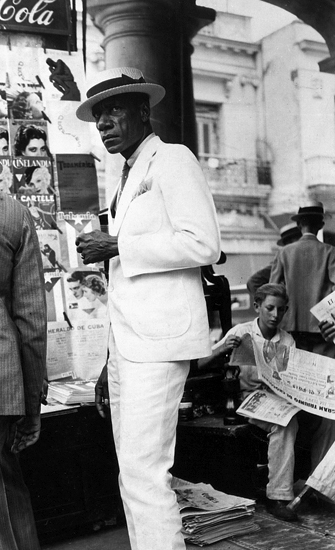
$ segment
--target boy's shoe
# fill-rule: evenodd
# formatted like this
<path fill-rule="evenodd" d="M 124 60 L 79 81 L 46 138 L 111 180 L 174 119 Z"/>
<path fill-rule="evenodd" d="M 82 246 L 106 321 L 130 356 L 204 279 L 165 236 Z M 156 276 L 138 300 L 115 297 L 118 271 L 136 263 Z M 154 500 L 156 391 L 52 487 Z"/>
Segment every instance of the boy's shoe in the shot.
<path fill-rule="evenodd" d="M 286 521 L 292 521 L 290 522 L 298 521 L 298 517 L 296 513 L 287 508 L 287 505 L 291 502 L 284 500 L 277 500 L 267 499 L 266 508 L 268 512 L 277 518 Z"/>

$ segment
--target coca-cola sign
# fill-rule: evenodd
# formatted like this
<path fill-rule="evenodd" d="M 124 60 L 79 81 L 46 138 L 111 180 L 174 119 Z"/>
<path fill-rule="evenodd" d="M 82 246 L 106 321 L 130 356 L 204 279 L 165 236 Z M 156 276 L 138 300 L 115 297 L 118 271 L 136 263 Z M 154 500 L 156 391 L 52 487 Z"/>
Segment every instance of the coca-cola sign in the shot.
<path fill-rule="evenodd" d="M 1 30 L 41 33 L 48 33 L 62 35 L 68 35 L 71 30 L 71 14 L 69 0 L 0 0 L 0 29 Z"/>

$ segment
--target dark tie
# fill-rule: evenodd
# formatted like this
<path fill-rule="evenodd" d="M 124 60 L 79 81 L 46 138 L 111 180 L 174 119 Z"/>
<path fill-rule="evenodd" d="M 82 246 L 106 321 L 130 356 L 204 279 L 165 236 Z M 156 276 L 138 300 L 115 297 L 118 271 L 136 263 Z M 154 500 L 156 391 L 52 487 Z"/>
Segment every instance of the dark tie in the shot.
<path fill-rule="evenodd" d="M 130 168 L 126 161 L 125 162 L 122 169 L 120 185 L 119 186 L 115 202 L 111 210 L 113 219 L 115 217 L 116 211 L 117 208 L 120 200 L 121 195 L 124 189 L 128 176 Z"/>
<path fill-rule="evenodd" d="M 118 205 L 123 191 L 127 180 L 130 168 L 130 167 L 125 160 L 125 163 L 124 163 L 121 176 L 121 180 L 117 196 L 116 205 L 116 209 Z"/>

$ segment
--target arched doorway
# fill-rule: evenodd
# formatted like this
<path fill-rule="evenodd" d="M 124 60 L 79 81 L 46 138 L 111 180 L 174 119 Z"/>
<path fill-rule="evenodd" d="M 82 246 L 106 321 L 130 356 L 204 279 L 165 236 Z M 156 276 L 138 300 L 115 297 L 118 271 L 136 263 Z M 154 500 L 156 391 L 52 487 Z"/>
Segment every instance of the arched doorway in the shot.
<path fill-rule="evenodd" d="M 296 16 L 304 22 L 314 28 L 325 40 L 330 52 L 330 57 L 326 59 L 319 64 L 321 71 L 335 73 L 335 1 L 333 0 L 304 0 L 261 0 L 288 11 Z"/>

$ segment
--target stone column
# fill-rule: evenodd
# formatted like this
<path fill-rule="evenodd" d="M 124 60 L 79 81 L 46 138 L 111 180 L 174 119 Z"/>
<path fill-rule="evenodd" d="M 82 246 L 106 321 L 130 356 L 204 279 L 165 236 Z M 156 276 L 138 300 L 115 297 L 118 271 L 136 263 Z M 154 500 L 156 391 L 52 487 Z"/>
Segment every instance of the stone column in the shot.
<path fill-rule="evenodd" d="M 195 0 L 87 0 L 88 11 L 93 18 L 95 25 L 100 28 L 104 35 L 103 47 L 105 51 L 106 68 L 120 66 L 133 66 L 141 69 L 148 80 L 159 83 L 165 87 L 167 93 L 163 101 L 152 109 L 152 117 L 153 127 L 164 141 L 185 143 L 196 155 L 197 151 L 192 76 L 190 57 L 192 50 L 190 40 L 201 28 L 215 19 L 215 10 L 195 6 Z"/>

